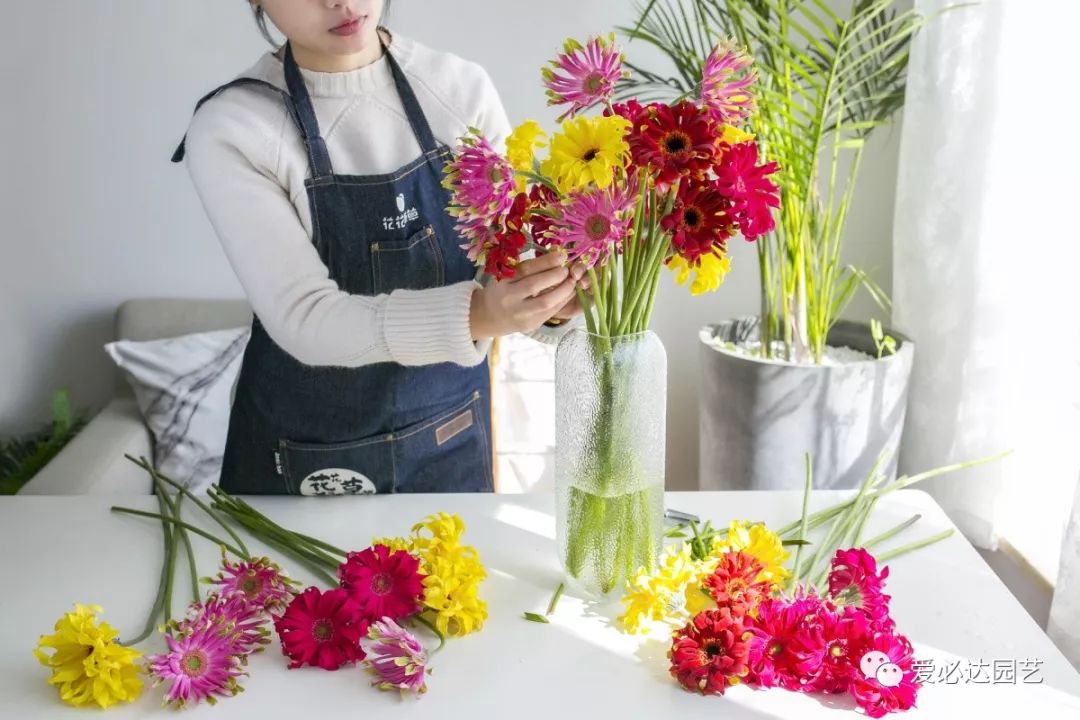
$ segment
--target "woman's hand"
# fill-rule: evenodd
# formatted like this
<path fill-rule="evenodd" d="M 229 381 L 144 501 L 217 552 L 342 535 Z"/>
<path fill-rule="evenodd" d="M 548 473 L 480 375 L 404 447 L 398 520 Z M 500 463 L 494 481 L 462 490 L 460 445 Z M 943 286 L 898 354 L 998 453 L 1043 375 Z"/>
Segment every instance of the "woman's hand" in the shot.
<path fill-rule="evenodd" d="M 554 317 L 565 319 L 581 311 L 577 309 L 576 286 L 585 272 L 582 267 L 567 268 L 565 253 L 557 250 L 535 258 L 523 261 L 518 265 L 514 279 L 493 283 L 474 291 L 470 309 L 470 321 L 471 333 L 474 340 L 498 337 L 517 332 L 532 332 Z"/>

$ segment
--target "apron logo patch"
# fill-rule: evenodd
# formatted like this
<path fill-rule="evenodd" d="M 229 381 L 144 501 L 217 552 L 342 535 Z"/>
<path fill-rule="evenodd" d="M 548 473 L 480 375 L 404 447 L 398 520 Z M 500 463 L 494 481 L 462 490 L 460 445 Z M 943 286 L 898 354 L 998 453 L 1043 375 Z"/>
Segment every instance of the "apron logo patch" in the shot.
<path fill-rule="evenodd" d="M 436 429 L 436 441 L 438 446 L 440 446 L 465 430 L 472 426 L 474 422 L 473 412 L 470 408 Z"/>
<path fill-rule="evenodd" d="M 311 473 L 300 483 L 300 494 L 310 496 L 347 495 L 373 495 L 377 492 L 374 483 L 366 476 L 353 470 L 338 468 L 326 468 Z"/>
<path fill-rule="evenodd" d="M 401 193 L 396 196 L 396 203 L 398 214 L 392 217 L 382 217 L 383 230 L 401 229 L 405 228 L 409 223 L 419 219 L 419 215 L 417 210 L 414 206 L 406 209 L 406 200 L 404 194 Z"/>

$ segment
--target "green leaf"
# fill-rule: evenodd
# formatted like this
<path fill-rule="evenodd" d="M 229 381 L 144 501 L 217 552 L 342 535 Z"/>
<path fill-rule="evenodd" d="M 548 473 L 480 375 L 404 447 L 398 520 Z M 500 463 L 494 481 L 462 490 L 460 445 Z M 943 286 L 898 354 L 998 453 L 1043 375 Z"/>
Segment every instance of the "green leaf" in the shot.
<path fill-rule="evenodd" d="M 546 616 L 532 612 L 524 612 L 523 615 L 524 619 L 533 622 L 545 624 L 549 624 L 550 622 Z"/>

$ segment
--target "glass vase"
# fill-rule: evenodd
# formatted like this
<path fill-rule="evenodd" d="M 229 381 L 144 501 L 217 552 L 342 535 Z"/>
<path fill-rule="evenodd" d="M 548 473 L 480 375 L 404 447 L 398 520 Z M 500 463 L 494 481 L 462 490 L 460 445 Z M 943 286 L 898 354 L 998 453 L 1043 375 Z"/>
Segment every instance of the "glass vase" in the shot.
<path fill-rule="evenodd" d="M 639 568 L 654 568 L 663 536 L 667 365 L 666 351 L 658 337 L 650 331 L 610 338 L 574 328 L 561 339 L 556 352 L 556 462 L 555 466 L 557 537 L 560 559 L 570 585 L 597 599 L 617 589 L 621 590 Z"/>

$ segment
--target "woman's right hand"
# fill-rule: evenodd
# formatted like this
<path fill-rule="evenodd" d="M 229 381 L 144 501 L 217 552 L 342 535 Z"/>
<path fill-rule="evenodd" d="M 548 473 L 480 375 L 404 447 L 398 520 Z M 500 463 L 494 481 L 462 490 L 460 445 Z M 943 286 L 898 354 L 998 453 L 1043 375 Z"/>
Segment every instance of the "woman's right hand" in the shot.
<path fill-rule="evenodd" d="M 495 282 L 474 291 L 470 309 L 470 323 L 472 338 L 476 340 L 499 337 L 517 332 L 530 332 L 537 329 L 568 303 L 575 294 L 576 287 L 585 270 L 577 265 L 572 270 L 566 266 L 566 255 L 561 249 L 519 263 L 514 279 Z"/>

